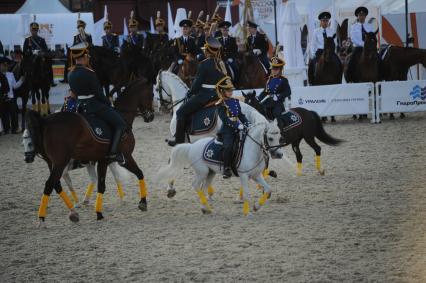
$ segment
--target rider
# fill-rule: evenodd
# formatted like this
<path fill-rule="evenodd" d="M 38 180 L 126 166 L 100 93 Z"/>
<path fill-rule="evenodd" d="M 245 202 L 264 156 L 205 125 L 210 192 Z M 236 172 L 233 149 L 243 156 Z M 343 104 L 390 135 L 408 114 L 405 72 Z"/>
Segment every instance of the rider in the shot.
<path fill-rule="evenodd" d="M 353 48 L 352 54 L 349 60 L 347 68 L 347 74 L 352 75 L 355 70 L 355 64 L 358 60 L 363 50 L 365 33 L 374 32 L 373 26 L 365 21 L 368 14 L 368 8 L 360 6 L 355 11 L 355 15 L 357 18 L 357 22 L 352 25 L 350 35 L 351 40 L 353 44 L 354 50 Z"/>
<path fill-rule="evenodd" d="M 118 152 L 118 148 L 121 140 L 122 135 L 127 128 L 127 124 L 123 119 L 120 114 L 115 111 L 111 106 L 110 101 L 105 97 L 101 86 L 94 71 L 88 67 L 89 63 L 89 56 L 87 48 L 88 47 L 85 43 L 81 43 L 70 48 L 70 51 L 73 58 L 76 62 L 74 68 L 70 71 L 68 79 L 71 91 L 78 99 L 78 112 L 88 114 L 94 114 L 109 124 L 113 129 L 113 136 L 111 142 L 111 147 L 106 159 L 111 162 L 116 161 L 122 164 L 125 162 L 123 155 Z"/>
<path fill-rule="evenodd" d="M 249 123 L 245 116 L 241 111 L 241 107 L 238 99 L 232 98 L 232 91 L 234 87 L 229 76 L 224 76 L 216 85 L 216 91 L 220 99 L 218 103 L 218 114 L 223 123 L 217 135 L 221 136 L 223 143 L 223 152 L 224 168 L 223 177 L 224 179 L 232 177 L 231 167 L 233 152 L 233 145 L 236 138 L 237 140 L 239 131 L 244 129 L 244 126 L 248 127 Z"/>
<path fill-rule="evenodd" d="M 111 32 L 112 26 L 112 22 L 107 19 L 104 23 L 104 28 L 105 34 L 106 35 L 102 36 L 102 46 L 111 50 L 118 54 L 120 52 L 119 43 L 119 39 L 117 34 Z"/>
<path fill-rule="evenodd" d="M 201 19 L 202 16 L 204 12 L 202 11 L 201 11 L 197 19 L 195 24 L 196 32 L 195 40 L 197 48 L 201 49 L 203 47 L 205 43 L 204 24 L 205 24 Z"/>
<path fill-rule="evenodd" d="M 284 121 L 281 118 L 281 114 L 285 111 L 284 102 L 286 97 L 290 97 L 291 93 L 291 89 L 288 80 L 282 74 L 283 69 L 285 62 L 281 59 L 277 57 L 273 57 L 271 60 L 271 74 L 268 80 L 264 91 L 259 95 L 258 100 L 265 108 L 268 119 L 273 120 L 275 117 L 281 130 L 285 125 Z"/>
<path fill-rule="evenodd" d="M 248 30 L 250 34 L 247 39 L 247 50 L 253 52 L 253 54 L 257 55 L 259 59 L 265 67 L 268 71 L 270 67 L 270 66 L 267 54 L 269 45 L 266 37 L 265 34 L 258 32 L 257 29 L 258 25 L 256 23 L 249 21 L 247 21 L 248 26 Z"/>
<path fill-rule="evenodd" d="M 144 37 L 143 35 L 138 33 L 138 22 L 134 17 L 134 13 L 135 12 L 131 11 L 130 20 L 129 18 L 128 27 L 129 33 L 127 37 L 124 41 L 125 41 L 130 44 L 138 46 L 141 48 L 143 48 L 144 42 Z"/>
<path fill-rule="evenodd" d="M 89 46 L 93 45 L 92 38 L 93 37 L 89 34 L 85 32 L 86 23 L 82 20 L 80 18 L 80 14 L 78 15 L 77 26 L 78 32 L 74 37 L 73 41 L 73 45 L 76 45 L 83 42 L 87 44 Z"/>
<path fill-rule="evenodd" d="M 190 35 L 190 30 L 192 26 L 192 21 L 188 19 L 183 19 L 185 20 L 180 21 L 179 25 L 182 31 L 182 37 L 176 38 L 173 44 L 175 53 L 175 58 L 178 65 L 182 65 L 187 54 L 192 54 L 196 58 L 199 53 L 198 49 L 195 43 L 195 39 Z M 177 71 L 178 67 L 175 63 L 174 65 L 175 67 L 171 70 Z"/>
<path fill-rule="evenodd" d="M 237 80 L 239 76 L 238 71 L 238 66 L 236 60 L 237 55 L 238 51 L 238 47 L 236 41 L 237 40 L 233 37 L 229 36 L 229 28 L 232 24 L 228 21 L 224 21 L 219 24 L 219 27 L 221 31 L 222 36 L 218 38 L 220 42 L 222 45 L 223 54 L 223 58 L 228 64 L 231 68 L 234 73 L 234 82 L 237 81 Z"/>
<path fill-rule="evenodd" d="M 312 84 L 314 78 L 315 70 L 315 66 L 317 61 L 323 53 L 324 49 L 324 42 L 326 37 L 331 37 L 334 35 L 332 31 L 329 26 L 329 21 L 331 17 L 330 13 L 326 11 L 319 14 L 318 18 L 320 21 L 320 27 L 314 30 L 314 33 L 312 37 L 312 41 L 310 53 L 311 59 L 309 63 L 310 64 L 309 69 L 309 82 Z"/>
<path fill-rule="evenodd" d="M 226 73 L 226 69 L 224 64 L 220 57 L 220 52 L 221 44 L 215 37 L 209 37 L 204 47 L 204 51 L 206 59 L 201 62 L 198 67 L 196 77 L 190 89 L 187 94 L 188 99 L 186 103 L 179 108 L 176 113 L 177 119 L 175 140 L 169 140 L 168 144 L 171 146 L 185 142 L 185 124 L 190 115 L 201 109 L 208 103 L 217 99 L 217 94 L 215 91 L 215 87 L 217 83 Z"/>
<path fill-rule="evenodd" d="M 157 16 L 155 20 L 155 29 L 157 33 L 160 36 L 161 44 L 159 45 L 164 46 L 169 40 L 168 34 L 165 31 L 165 22 L 160 16 L 160 11 L 157 11 Z"/>

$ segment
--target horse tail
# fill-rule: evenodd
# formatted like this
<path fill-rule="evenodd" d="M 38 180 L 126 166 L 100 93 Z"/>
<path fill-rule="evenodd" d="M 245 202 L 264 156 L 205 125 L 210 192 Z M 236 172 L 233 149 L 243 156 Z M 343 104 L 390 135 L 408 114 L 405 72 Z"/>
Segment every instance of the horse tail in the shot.
<path fill-rule="evenodd" d="M 335 138 L 328 134 L 325 130 L 322 124 L 322 122 L 320 116 L 314 111 L 310 111 L 313 115 L 314 116 L 318 126 L 317 127 L 317 131 L 315 136 L 322 142 L 328 145 L 332 146 L 336 146 L 343 142 L 343 140 Z"/>
<path fill-rule="evenodd" d="M 189 156 L 189 152 L 191 148 L 191 144 L 181 144 L 174 147 L 171 153 L 171 156 L 168 165 L 161 168 L 158 173 L 156 177 L 156 180 L 162 182 L 171 178 L 175 176 L 177 169 L 181 168 L 190 163 Z"/>
<path fill-rule="evenodd" d="M 29 131 L 30 135 L 32 141 L 34 146 L 35 152 L 39 153 L 43 152 L 42 147 L 43 149 L 43 134 L 42 134 L 44 127 L 44 118 L 38 112 L 31 110 L 26 113 L 26 126 Z"/>

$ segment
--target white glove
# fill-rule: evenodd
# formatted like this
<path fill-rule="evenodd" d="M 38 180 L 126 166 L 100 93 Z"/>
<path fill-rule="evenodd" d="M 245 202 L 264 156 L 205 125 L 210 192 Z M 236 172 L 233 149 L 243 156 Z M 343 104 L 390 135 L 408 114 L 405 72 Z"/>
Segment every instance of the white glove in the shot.
<path fill-rule="evenodd" d="M 278 101 L 278 99 L 277 95 L 273 95 L 273 101 Z"/>
<path fill-rule="evenodd" d="M 181 59 L 179 59 L 178 62 L 179 65 L 182 65 L 183 64 L 183 60 Z"/>
<path fill-rule="evenodd" d="M 228 58 L 227 62 L 228 60 L 228 63 L 233 63 L 233 59 L 232 58 Z"/>
<path fill-rule="evenodd" d="M 245 127 L 241 124 L 239 124 L 238 127 L 239 130 L 243 130 L 244 128 Z"/>
<path fill-rule="evenodd" d="M 38 55 L 40 51 L 41 50 L 33 50 L 32 53 L 34 55 Z"/>
<path fill-rule="evenodd" d="M 119 47 L 115 47 L 115 52 L 120 53 L 120 48 Z"/>
<path fill-rule="evenodd" d="M 262 53 L 260 49 L 253 49 L 253 53 L 256 55 L 260 55 Z"/>

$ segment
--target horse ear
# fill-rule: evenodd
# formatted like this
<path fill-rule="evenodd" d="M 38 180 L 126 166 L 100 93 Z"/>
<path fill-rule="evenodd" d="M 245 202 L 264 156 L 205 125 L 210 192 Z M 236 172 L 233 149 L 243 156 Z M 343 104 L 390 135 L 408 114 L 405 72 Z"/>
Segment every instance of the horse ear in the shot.
<path fill-rule="evenodd" d="M 242 90 L 241 93 L 245 99 L 247 96 Z"/>
<path fill-rule="evenodd" d="M 337 34 L 335 33 L 332 38 L 335 39 Z"/>
<path fill-rule="evenodd" d="M 375 34 L 376 36 L 379 31 L 379 28 L 377 28 L 376 32 L 375 30 Z"/>

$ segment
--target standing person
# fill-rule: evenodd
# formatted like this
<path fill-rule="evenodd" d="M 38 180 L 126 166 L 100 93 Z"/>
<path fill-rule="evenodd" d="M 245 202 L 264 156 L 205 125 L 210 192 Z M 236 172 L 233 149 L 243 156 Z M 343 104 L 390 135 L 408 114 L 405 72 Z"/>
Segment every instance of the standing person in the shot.
<path fill-rule="evenodd" d="M 16 100 L 14 96 L 13 90 L 19 88 L 22 84 L 24 80 L 22 76 L 18 82 L 16 82 L 13 72 L 8 72 L 8 65 L 12 62 L 6 57 L 2 57 L 0 60 L 0 69 L 1 75 L 5 77 L 7 81 L 7 87 L 6 82 L 2 81 L 2 89 L 4 83 L 6 88 L 3 91 L 2 95 L 3 95 L 2 99 L 4 104 L 4 111 L 1 116 L 5 134 L 9 133 L 9 130 L 13 134 L 18 133 L 18 110 Z"/>
<path fill-rule="evenodd" d="M 138 27 L 139 23 L 138 22 L 134 17 L 134 11 L 131 11 L 130 20 L 129 18 L 128 27 L 129 33 L 127 37 L 124 41 L 128 43 L 129 44 L 137 46 L 141 48 L 142 49 L 144 45 L 144 37 L 143 35 L 138 33 Z"/>
<path fill-rule="evenodd" d="M 80 43 L 85 43 L 89 46 L 93 45 L 92 38 L 92 37 L 90 34 L 85 32 L 86 23 L 82 20 L 80 18 L 80 13 L 78 14 L 77 27 L 78 32 L 75 36 L 74 34 L 73 45 L 76 45 Z"/>
<path fill-rule="evenodd" d="M 216 91 L 220 99 L 218 103 L 218 115 L 222 121 L 222 125 L 218 132 L 218 136 L 222 137 L 223 145 L 223 155 L 224 165 L 223 178 L 226 179 L 232 176 L 231 166 L 232 164 L 232 159 L 234 155 L 233 150 L 234 141 L 239 138 L 239 132 L 250 125 L 245 116 L 242 112 L 239 100 L 231 97 L 234 87 L 229 76 L 224 76 L 216 85 Z"/>
<path fill-rule="evenodd" d="M 88 67 L 89 65 L 89 52 L 85 43 L 81 43 L 70 48 L 71 54 L 77 63 L 71 71 L 70 71 L 68 80 L 72 94 L 78 99 L 78 113 L 93 114 L 106 122 L 113 130 L 113 135 L 111 142 L 110 150 L 106 157 L 109 161 L 113 162 L 116 161 L 122 164 L 125 163 L 124 157 L 119 151 L 119 147 L 121 138 L 127 127 L 126 123 L 123 119 L 121 115 L 112 108 L 110 102 L 106 97 L 94 71 Z"/>
<path fill-rule="evenodd" d="M 119 43 L 119 39 L 117 34 L 111 32 L 112 28 L 112 23 L 107 19 L 104 23 L 104 28 L 105 34 L 106 35 L 102 36 L 102 46 L 109 49 L 113 51 L 117 54 L 120 52 Z"/>
<path fill-rule="evenodd" d="M 247 39 L 247 47 L 246 45 L 247 50 L 258 56 L 259 59 L 268 71 L 270 68 L 270 66 L 267 53 L 269 45 L 266 37 L 265 34 L 260 33 L 257 29 L 258 25 L 252 21 L 248 21 L 247 23 L 248 25 L 248 29 L 249 35 Z"/>
<path fill-rule="evenodd" d="M 236 62 L 236 59 L 238 51 L 238 47 L 235 38 L 230 36 L 229 33 L 229 28 L 232 24 L 228 21 L 224 21 L 219 24 L 220 31 L 222 36 L 220 38 L 219 36 L 219 41 L 222 45 L 223 57 L 224 61 L 229 65 L 232 70 L 234 74 L 234 82 L 236 82 L 239 77 L 239 71 L 238 66 Z"/>
<path fill-rule="evenodd" d="M 225 65 L 220 58 L 220 52 L 221 44 L 215 37 L 209 37 L 206 42 L 204 49 L 206 59 L 201 62 L 198 67 L 196 77 L 192 84 L 190 89 L 187 94 L 188 99 L 186 103 L 179 108 L 176 113 L 177 119 L 175 140 L 169 140 L 168 143 L 171 146 L 185 142 L 185 135 L 186 121 L 190 116 L 208 103 L 218 98 L 215 88 L 216 84 L 221 80 L 226 73 Z"/>
<path fill-rule="evenodd" d="M 374 32 L 373 26 L 367 22 L 366 23 L 366 18 L 368 14 L 368 8 L 360 6 L 355 11 L 355 15 L 357 18 L 357 22 L 351 26 L 350 37 L 353 44 L 353 49 L 352 54 L 349 60 L 347 68 L 347 73 L 349 76 L 348 81 L 352 81 L 351 75 L 354 73 L 356 64 L 358 61 L 363 51 L 364 45 L 364 38 L 366 33 L 370 32 Z"/>

